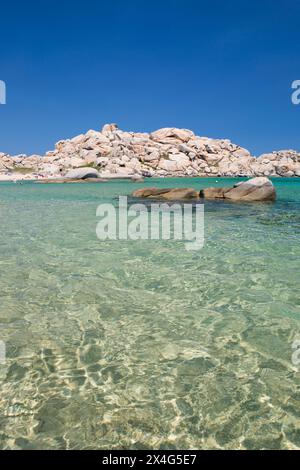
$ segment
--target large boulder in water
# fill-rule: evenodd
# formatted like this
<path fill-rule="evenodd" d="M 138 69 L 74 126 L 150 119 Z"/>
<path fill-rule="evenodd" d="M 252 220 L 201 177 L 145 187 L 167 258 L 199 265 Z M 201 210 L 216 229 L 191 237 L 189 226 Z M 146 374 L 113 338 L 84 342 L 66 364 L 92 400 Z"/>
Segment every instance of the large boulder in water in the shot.
<path fill-rule="evenodd" d="M 266 177 L 257 177 L 241 183 L 236 185 L 232 188 L 208 188 L 200 191 L 200 196 L 209 199 L 227 199 L 235 201 L 270 201 L 275 200 L 276 196 L 276 192 L 274 186 L 270 180 Z"/>
<path fill-rule="evenodd" d="M 260 201 L 275 200 L 276 196 L 276 192 L 274 186 L 270 180 L 266 177 L 256 177 L 240 184 L 231 189 L 225 193 L 225 198 L 233 200 L 256 201 Z"/>
<path fill-rule="evenodd" d="M 167 188 L 161 189 L 154 187 L 144 188 L 134 191 L 132 195 L 135 197 L 144 198 L 154 199 L 169 200 L 191 200 L 199 198 L 199 192 L 192 188 Z"/>
<path fill-rule="evenodd" d="M 78 168 L 68 171 L 66 175 L 65 174 L 65 178 L 70 179 L 77 180 L 75 179 L 81 180 L 79 179 L 94 178 L 98 178 L 100 177 L 99 173 L 96 169 L 88 167 L 81 167 L 83 168 Z"/>

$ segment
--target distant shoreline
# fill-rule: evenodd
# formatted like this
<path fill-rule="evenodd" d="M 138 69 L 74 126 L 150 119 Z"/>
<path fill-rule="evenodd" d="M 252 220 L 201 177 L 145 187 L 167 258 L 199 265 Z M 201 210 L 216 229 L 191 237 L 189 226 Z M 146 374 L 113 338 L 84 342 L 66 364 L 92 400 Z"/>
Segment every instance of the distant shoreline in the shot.
<path fill-rule="evenodd" d="M 117 178 L 109 179 L 101 179 L 101 181 L 95 178 L 95 179 L 90 178 L 90 179 L 67 180 L 63 178 L 61 180 L 55 179 L 49 179 L 45 180 L 44 178 L 22 179 L 1 179 L 0 175 L 0 183 L 13 183 L 20 184 L 25 183 L 48 184 L 86 184 L 99 184 L 106 183 L 110 181 L 126 181 L 130 182 L 130 179 L 121 177 Z M 181 178 L 182 179 L 193 179 L 191 180 L 203 179 L 212 180 L 213 182 L 217 182 L 219 178 L 220 180 L 229 179 L 247 179 L 247 176 L 235 176 L 222 176 L 218 177 L 212 176 L 192 176 L 194 177 L 186 176 L 181 177 L 175 176 L 157 177 L 153 177 L 154 180 L 165 180 L 163 179 L 169 180 Z M 273 176 L 269 178 L 272 179 L 279 180 L 284 179 L 293 180 L 297 181 L 300 178 L 295 176 L 294 177 L 278 176 Z M 151 181 L 152 178 L 146 178 L 145 181 Z"/>

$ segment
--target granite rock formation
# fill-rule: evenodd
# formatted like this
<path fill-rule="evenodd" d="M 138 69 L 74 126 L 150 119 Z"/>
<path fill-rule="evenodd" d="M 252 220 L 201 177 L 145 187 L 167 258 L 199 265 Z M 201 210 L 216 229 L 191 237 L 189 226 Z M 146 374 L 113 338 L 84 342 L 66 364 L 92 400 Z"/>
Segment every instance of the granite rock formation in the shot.
<path fill-rule="evenodd" d="M 225 139 L 215 139 L 197 136 L 191 131 L 186 129 L 166 128 L 160 129 L 151 133 L 129 132 L 120 130 L 116 124 L 106 124 L 101 131 L 90 130 L 86 133 L 70 139 L 58 141 L 53 150 L 49 151 L 44 155 L 19 155 L 11 156 L 0 152 L 0 179 L 29 179 L 65 177 L 70 170 L 86 167 L 93 168 L 99 172 L 100 178 L 112 175 L 125 176 L 156 176 L 160 177 L 229 176 L 284 176 L 289 177 L 300 176 L 300 153 L 294 150 L 288 150 L 276 151 L 256 157 L 250 154 L 248 150 Z"/>

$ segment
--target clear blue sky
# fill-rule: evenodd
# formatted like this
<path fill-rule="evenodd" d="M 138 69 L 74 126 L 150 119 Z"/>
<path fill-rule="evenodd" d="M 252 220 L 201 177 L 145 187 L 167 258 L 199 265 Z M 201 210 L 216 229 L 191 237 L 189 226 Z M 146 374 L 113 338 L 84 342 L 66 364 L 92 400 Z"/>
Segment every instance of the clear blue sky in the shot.
<path fill-rule="evenodd" d="M 40 153 L 52 148 L 59 139 L 72 137 L 91 128 L 98 129 L 106 122 L 116 122 L 124 130 L 145 131 L 172 126 L 190 128 L 197 134 L 218 138 L 228 138 L 258 154 L 276 149 L 293 148 L 300 150 L 300 107 L 291 104 L 291 82 L 300 78 L 300 0 L 209 0 L 143 0 L 81 1 L 57 0 L 1 2 L 0 77 L 7 84 L 7 104 L 0 107 L 0 151 L 12 153 Z"/>

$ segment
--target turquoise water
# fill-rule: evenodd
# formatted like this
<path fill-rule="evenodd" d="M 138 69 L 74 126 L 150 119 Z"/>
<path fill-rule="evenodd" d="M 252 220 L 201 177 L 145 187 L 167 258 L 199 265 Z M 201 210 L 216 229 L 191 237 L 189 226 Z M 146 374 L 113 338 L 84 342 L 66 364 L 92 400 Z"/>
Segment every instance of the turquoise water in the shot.
<path fill-rule="evenodd" d="M 292 363 L 292 343 L 300 334 L 300 179 L 275 179 L 278 196 L 276 203 L 238 203 L 211 202 L 205 204 L 205 247 L 199 251 L 186 251 L 181 241 L 99 241 L 95 233 L 97 204 L 110 201 L 117 206 L 117 196 L 129 194 L 138 187 L 157 185 L 161 187 L 176 186 L 201 188 L 213 185 L 232 185 L 238 179 L 184 179 L 153 179 L 141 184 L 118 182 L 70 185 L 0 184 L 1 255 L 0 260 L 0 339 L 6 343 L 7 359 L 0 367 L 0 449 L 138 449 L 225 449 L 300 448 L 300 368 Z"/>

